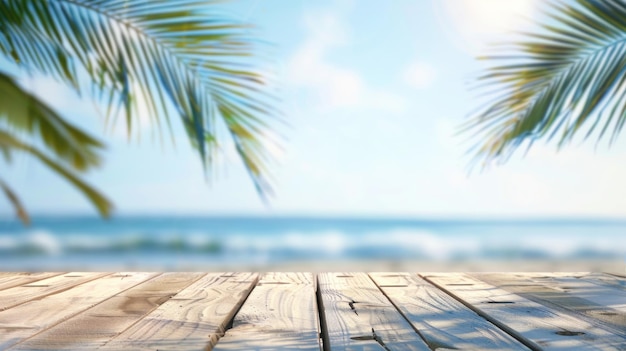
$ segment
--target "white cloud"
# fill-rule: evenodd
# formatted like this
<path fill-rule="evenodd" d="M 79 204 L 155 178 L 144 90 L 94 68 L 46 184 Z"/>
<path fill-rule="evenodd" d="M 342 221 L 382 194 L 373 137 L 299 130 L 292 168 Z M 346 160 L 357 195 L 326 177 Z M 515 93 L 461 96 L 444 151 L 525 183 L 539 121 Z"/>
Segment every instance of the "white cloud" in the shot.
<path fill-rule="evenodd" d="M 433 0 L 433 5 L 438 16 L 442 29 L 448 33 L 453 41 L 460 47 L 474 54 L 484 51 L 485 46 L 507 34 L 523 29 L 531 23 L 530 19 L 536 14 L 540 4 L 540 0 Z"/>
<path fill-rule="evenodd" d="M 407 112 L 409 103 L 405 97 L 388 91 L 383 89 L 378 89 L 367 86 L 364 87 L 358 97 L 357 103 L 349 106 L 357 106 L 374 109 L 387 112 L 398 113 Z"/>
<path fill-rule="evenodd" d="M 349 43 L 350 38 L 347 30 L 339 17 L 332 13 L 324 13 L 311 16 L 307 16 L 304 22 L 309 34 L 308 37 L 291 58 L 287 65 L 287 77 L 293 85 L 311 90 L 318 100 L 314 102 L 330 108 L 343 107 L 366 107 L 392 111 L 402 111 L 406 109 L 407 103 L 404 98 L 390 92 L 369 87 L 360 73 L 355 70 L 332 63 L 327 58 L 329 52 Z"/>
<path fill-rule="evenodd" d="M 322 91 L 326 92 L 327 96 L 326 97 L 332 106 L 355 106 L 360 102 L 363 95 L 364 85 L 359 75 L 352 71 L 339 69 L 329 65 L 321 76 L 325 78 L 320 86 Z"/>
<path fill-rule="evenodd" d="M 325 57 L 328 51 L 345 43 L 346 39 L 346 32 L 338 18 L 330 14 L 322 14 L 305 18 L 305 25 L 309 33 L 309 37 L 293 56 L 288 65 L 288 78 L 297 85 L 313 89 L 317 92 L 319 99 L 331 106 L 349 106 L 357 104 L 363 89 L 363 83 L 359 75 L 355 72 L 326 62 Z"/>
<path fill-rule="evenodd" d="M 437 73 L 435 67 L 429 63 L 424 61 L 417 61 L 409 65 L 405 71 L 403 77 L 405 82 L 411 86 L 418 89 L 424 89 L 430 87 L 436 79 Z"/>

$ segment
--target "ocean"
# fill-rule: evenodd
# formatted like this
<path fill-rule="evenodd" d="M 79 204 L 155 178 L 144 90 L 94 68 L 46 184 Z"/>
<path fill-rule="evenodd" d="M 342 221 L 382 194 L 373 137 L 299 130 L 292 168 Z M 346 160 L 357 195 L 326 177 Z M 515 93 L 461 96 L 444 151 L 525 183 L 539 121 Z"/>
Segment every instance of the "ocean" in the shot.
<path fill-rule="evenodd" d="M 411 260 L 441 262 L 484 260 L 580 260 L 611 259 L 624 261 L 626 254 L 626 221 L 592 220 L 499 220 L 495 221 L 340 218 L 283 217 L 118 216 L 110 220 L 84 216 L 36 216 L 31 226 L 25 227 L 15 220 L 0 219 L 0 271 L 80 270 L 195 270 L 220 269 L 224 267 L 262 267 L 303 262 L 384 260 L 390 262 Z"/>

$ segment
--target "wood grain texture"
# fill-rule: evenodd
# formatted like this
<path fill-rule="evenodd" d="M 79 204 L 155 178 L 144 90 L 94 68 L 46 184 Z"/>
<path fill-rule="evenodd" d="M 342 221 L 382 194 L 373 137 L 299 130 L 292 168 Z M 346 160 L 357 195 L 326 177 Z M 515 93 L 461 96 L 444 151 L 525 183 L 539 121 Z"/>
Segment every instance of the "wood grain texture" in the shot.
<path fill-rule="evenodd" d="M 494 325 L 441 290 L 414 274 L 402 273 L 371 273 L 370 275 L 378 286 L 419 332 L 431 349 L 444 350 L 448 349 L 501 350 L 528 350 L 528 348 Z"/>
<path fill-rule="evenodd" d="M 586 273 L 578 277 L 579 278 L 599 285 L 608 286 L 626 291 L 626 278 L 625 278 L 610 274 L 595 272 Z"/>
<path fill-rule="evenodd" d="M 365 273 L 323 273 L 318 275 L 318 288 L 321 296 L 322 306 L 327 334 L 325 338 L 329 350 L 348 350 L 352 351 L 363 350 L 430 350 L 427 345 L 398 311 Z"/>
<path fill-rule="evenodd" d="M 526 345 L 536 350 L 622 350 L 626 349 L 625 339 L 575 316 L 555 310 L 551 308 L 477 279 L 463 274 L 443 273 L 425 275 L 426 280 L 434 283 L 451 294 L 507 332 L 525 341 Z"/>
<path fill-rule="evenodd" d="M 488 283 L 498 286 L 532 300 L 542 303 L 549 303 L 587 318 L 592 323 L 600 321 L 613 332 L 626 337 L 626 290 L 616 287 L 594 283 L 593 279 L 587 280 L 581 279 L 585 275 L 570 275 L 543 273 L 539 275 L 510 273 L 505 274 L 497 273 L 489 274 L 474 274 L 473 276 Z"/>
<path fill-rule="evenodd" d="M 573 278 L 605 287 L 622 290 L 622 291 L 626 292 L 626 278 L 622 278 L 611 274 L 595 272 L 515 272 L 513 273 L 505 273 L 512 275 L 540 280 L 542 279 L 565 278 Z"/>
<path fill-rule="evenodd" d="M 5 349 L 39 333 L 92 307 L 118 293 L 134 286 L 155 275 L 150 273 L 118 273 L 104 276 L 100 278 L 75 286 L 70 289 L 51 295 L 44 296 L 38 299 L 29 301 L 18 306 L 0 312 L 0 349 Z"/>
<path fill-rule="evenodd" d="M 206 350 L 225 332 L 225 327 L 230 321 L 256 283 L 258 278 L 257 273 L 209 273 L 174 296 L 131 327 L 103 346 L 102 349 L 111 350 Z"/>
<path fill-rule="evenodd" d="M 183 289 L 202 277 L 205 273 L 164 273 L 118 294 L 99 304 L 41 333 L 16 346 L 13 350 L 66 350 L 95 349 L 101 346 L 143 318 L 149 313 Z"/>
<path fill-rule="evenodd" d="M 29 301 L 62 292 L 80 284 L 102 277 L 111 273 L 72 272 L 72 273 L 63 274 L 40 280 L 33 281 L 22 285 L 0 291 L 0 311 L 14 307 Z"/>
<path fill-rule="evenodd" d="M 214 351 L 235 350 L 301 350 L 320 351 L 319 325 L 314 276 L 310 273 L 264 273 L 261 278 L 235 317 L 232 326 L 214 347 Z"/>
<path fill-rule="evenodd" d="M 217 340 L 216 351 L 234 349 L 267 350 L 304 349 L 319 350 L 318 323 L 323 324 L 324 350 L 384 350 L 516 349 L 516 343 L 499 328 L 534 350 L 626 350 L 626 328 L 622 323 L 626 293 L 626 279 L 609 274 L 579 272 L 458 274 L 434 273 L 420 275 L 405 273 L 325 273 L 318 277 L 319 289 L 316 297 L 314 275 L 307 273 L 264 273 L 258 285 L 256 273 L 24 273 L 0 272 L 0 284 L 6 282 L 5 289 L 0 289 L 0 306 L 10 306 L 0 313 L 0 349 L 21 350 L 77 350 L 101 348 L 123 350 L 210 350 Z M 318 311 L 323 308 L 322 321 L 318 321 Z M 233 327 L 223 336 L 230 320 Z"/>
<path fill-rule="evenodd" d="M 5 272 L 0 276 L 0 290 L 4 290 L 10 288 L 35 282 L 44 279 L 56 276 L 63 274 L 63 272 L 17 272 L 13 273 Z"/>

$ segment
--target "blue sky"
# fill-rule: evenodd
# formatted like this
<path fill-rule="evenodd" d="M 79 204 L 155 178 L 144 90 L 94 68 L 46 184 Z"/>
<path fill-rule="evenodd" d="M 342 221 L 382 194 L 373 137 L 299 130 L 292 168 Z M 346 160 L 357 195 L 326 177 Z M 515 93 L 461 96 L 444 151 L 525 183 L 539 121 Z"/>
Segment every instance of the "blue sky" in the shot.
<path fill-rule="evenodd" d="M 488 52 L 487 43 L 511 37 L 510 31 L 530 26 L 525 19 L 539 16 L 539 0 L 452 0 L 390 1 L 234 0 L 223 8 L 232 16 L 256 25 L 256 35 L 273 44 L 266 50 L 271 61 L 262 63 L 275 74 L 286 124 L 277 124 L 275 133 L 285 136 L 281 150 L 274 150 L 277 162 L 272 171 L 276 196 L 264 207 L 233 150 L 227 150 L 216 166 L 217 175 L 207 184 L 198 158 L 187 143 L 177 120 L 173 120 L 176 145 L 154 139 L 154 129 L 146 122 L 140 129 L 141 140 L 127 140 L 121 122 L 114 131 L 106 130 L 89 99 L 79 99 L 70 90 L 45 77 L 26 77 L 2 60 L 0 69 L 21 77 L 22 83 L 75 122 L 103 139 L 108 146 L 103 167 L 87 176 L 89 182 L 101 189 L 115 202 L 117 214 L 148 213 L 198 214 L 325 215 L 348 215 L 466 217 L 588 216 L 619 217 L 626 215 L 626 167 L 626 145 L 621 141 L 612 146 L 575 143 L 557 153 L 554 145 L 537 144 L 524 158 L 519 154 L 502 166 L 468 174 L 471 157 L 465 153 L 471 144 L 455 132 L 471 111 L 479 106 L 476 92 L 469 88 L 482 67 L 475 57 Z M 2 164 L 2 177 L 17 190 L 29 210 L 38 213 L 95 213 L 79 193 L 30 159 L 21 157 L 9 168 Z M 5 198 L 0 200 L 0 215 L 13 213 Z"/>

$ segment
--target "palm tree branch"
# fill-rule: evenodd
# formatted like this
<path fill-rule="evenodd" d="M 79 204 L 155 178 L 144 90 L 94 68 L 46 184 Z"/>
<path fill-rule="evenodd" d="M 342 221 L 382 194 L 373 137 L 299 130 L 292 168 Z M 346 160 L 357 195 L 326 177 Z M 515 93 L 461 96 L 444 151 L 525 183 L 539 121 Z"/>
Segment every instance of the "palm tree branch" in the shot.
<path fill-rule="evenodd" d="M 0 147 L 4 149 L 15 150 L 25 152 L 33 156 L 53 171 L 65 179 L 82 192 L 91 203 L 95 206 L 102 216 L 107 217 L 111 214 L 113 207 L 112 203 L 95 189 L 75 175 L 61 164 L 48 156 L 37 148 L 22 141 L 16 138 L 6 131 L 0 129 Z"/>
<path fill-rule="evenodd" d="M 493 86 L 502 93 L 469 121 L 465 128 L 482 130 L 486 141 L 481 144 L 477 157 L 491 159 L 508 156 L 526 140 L 530 143 L 548 134 L 548 140 L 556 135 L 556 130 L 561 130 L 559 146 L 571 140 L 592 115 L 598 119 L 593 123 L 585 138 L 595 129 L 601 119 L 606 119 L 604 130 L 613 118 L 606 118 L 604 111 L 622 112 L 617 119 L 616 125 L 623 125 L 626 103 L 624 90 L 626 86 L 626 31 L 618 31 L 623 22 L 614 21 L 614 14 L 607 14 L 592 6 L 594 2 L 584 2 L 577 7 L 562 4 L 565 15 L 557 16 L 564 27 L 546 27 L 551 34 L 529 36 L 536 41 L 525 42 L 518 45 L 521 55 L 514 55 L 514 62 L 493 67 L 479 79 L 487 81 L 487 86 Z M 565 38 L 565 43 L 579 43 L 579 38 L 593 36 L 595 40 L 585 45 L 564 45 L 560 38 Z M 492 126 L 487 131 L 483 127 L 486 123 Z M 626 20 L 626 10 L 619 14 Z M 511 60 L 510 55 L 504 60 Z"/>
<path fill-rule="evenodd" d="M 0 178 L 0 188 L 15 209 L 17 217 L 21 220 L 23 224 L 27 225 L 30 224 L 30 218 L 17 194 Z"/>
<path fill-rule="evenodd" d="M 53 152 L 55 156 L 63 160 L 77 170 L 86 170 L 100 164 L 99 151 L 103 148 L 103 144 L 93 137 L 67 122 L 53 109 L 33 95 L 25 91 L 10 77 L 0 72 L 0 121 L 19 132 L 27 133 L 36 137 Z"/>
<path fill-rule="evenodd" d="M 107 99 L 113 98 L 115 92 L 117 103 L 124 107 L 127 123 L 130 128 L 136 105 L 135 96 L 140 92 L 146 100 L 150 111 L 165 115 L 168 109 L 162 97 L 168 97 L 185 124 L 189 135 L 206 165 L 213 144 L 206 144 L 206 134 L 215 134 L 215 113 L 219 119 L 224 120 L 217 105 L 219 100 L 233 100 L 232 87 L 236 86 L 241 99 L 256 113 L 239 116 L 226 124 L 234 141 L 243 140 L 250 146 L 244 152 L 265 153 L 263 143 L 254 141 L 264 136 L 258 133 L 237 135 L 231 126 L 256 118 L 261 120 L 274 115 L 276 110 L 267 107 L 271 97 L 264 87 L 267 79 L 251 68 L 250 60 L 257 57 L 253 43 L 246 35 L 246 27 L 230 20 L 204 14 L 207 1 L 182 0 L 175 3 L 164 1 L 142 1 L 34 0 L 13 5 L 13 9 L 35 12 L 46 20 L 32 20 L 20 24 L 19 29 L 25 26 L 48 37 L 50 41 L 65 43 L 69 53 L 75 54 L 79 62 L 98 83 L 96 91 L 107 91 L 103 96 Z M 263 173 L 252 172 L 254 183 L 262 183 Z M 242 155 L 246 167 L 250 165 Z"/>

